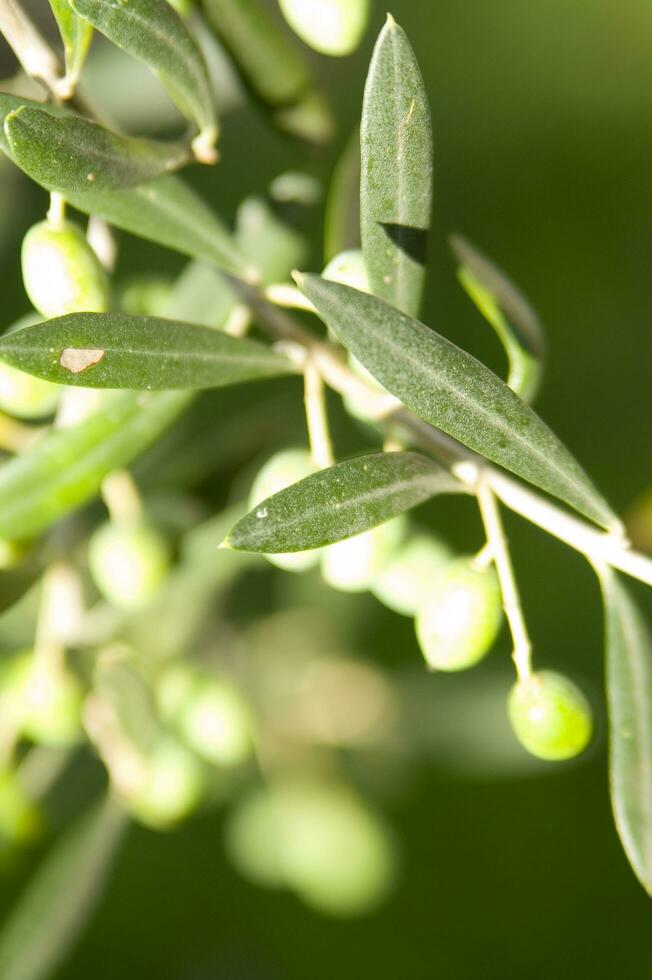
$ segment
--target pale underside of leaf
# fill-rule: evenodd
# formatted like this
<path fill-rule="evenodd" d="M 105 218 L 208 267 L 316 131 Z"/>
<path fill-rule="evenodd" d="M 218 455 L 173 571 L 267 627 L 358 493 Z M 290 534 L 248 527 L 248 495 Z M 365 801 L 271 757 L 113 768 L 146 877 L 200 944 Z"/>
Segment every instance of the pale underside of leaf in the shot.
<path fill-rule="evenodd" d="M 610 788 L 615 821 L 624 849 L 637 876 L 648 893 L 652 895 L 652 636 L 637 607 L 625 587 L 612 570 L 599 569 L 605 604 L 607 644 L 606 657 L 606 672 L 609 725 Z"/>
<path fill-rule="evenodd" d="M 497 266 L 461 236 L 455 234 L 451 239 L 451 247 L 459 264 L 458 277 L 463 287 L 482 314 L 495 330 L 507 354 L 510 368 L 507 383 L 520 397 L 531 403 L 537 395 L 542 382 L 545 353 L 545 340 L 542 326 L 535 312 L 520 291 Z"/>
<path fill-rule="evenodd" d="M 408 317 L 376 297 L 313 275 L 297 275 L 297 283 L 339 339 L 378 381 L 417 415 L 482 455 L 568 503 L 592 520 L 606 527 L 619 526 L 617 519 L 577 462 L 544 422 L 489 369 L 475 358 L 420 322 Z"/>
<path fill-rule="evenodd" d="M 225 544 L 237 550 L 269 553 L 295 552 L 318 548 L 363 532 L 387 521 L 438 494 L 462 492 L 462 486 L 433 461 L 414 453 L 397 452 L 373 454 L 348 460 L 309 476 L 262 502 L 233 528 Z"/>
<path fill-rule="evenodd" d="M 70 0 L 73 9 L 115 44 L 144 61 L 154 71 L 184 114 L 195 120 L 200 130 L 213 130 L 217 135 L 217 125 L 208 75 L 202 54 L 181 18 L 166 0 L 129 0 L 123 3 L 112 0 Z"/>

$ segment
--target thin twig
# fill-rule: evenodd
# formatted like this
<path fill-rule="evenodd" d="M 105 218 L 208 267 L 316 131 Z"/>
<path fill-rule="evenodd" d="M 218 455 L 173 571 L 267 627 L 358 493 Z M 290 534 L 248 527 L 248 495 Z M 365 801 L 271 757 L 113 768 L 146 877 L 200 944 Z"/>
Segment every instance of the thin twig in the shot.
<path fill-rule="evenodd" d="M 481 480 L 477 488 L 477 498 L 488 542 L 492 555 L 502 594 L 503 606 L 509 625 L 513 642 L 513 658 L 519 680 L 525 681 L 531 674 L 531 644 L 523 613 L 521 601 L 501 517 L 494 493 L 488 484 Z"/>

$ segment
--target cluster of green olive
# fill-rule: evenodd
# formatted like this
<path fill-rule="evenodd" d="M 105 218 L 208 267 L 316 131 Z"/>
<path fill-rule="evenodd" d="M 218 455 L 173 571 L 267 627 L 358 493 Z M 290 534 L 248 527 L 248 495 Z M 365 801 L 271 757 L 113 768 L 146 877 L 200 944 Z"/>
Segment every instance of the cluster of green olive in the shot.
<path fill-rule="evenodd" d="M 314 551 L 266 556 L 271 563 L 287 571 L 303 572 L 320 565 L 322 577 L 329 586 L 350 593 L 370 591 L 386 606 L 399 614 L 414 617 L 418 643 L 429 669 L 448 672 L 464 670 L 480 662 L 492 648 L 503 623 L 501 588 L 494 568 L 472 556 L 456 556 L 434 535 L 424 532 L 410 533 L 405 518 L 400 516 L 376 528 Z M 592 728 L 590 707 L 580 690 L 570 680 L 554 672 L 543 671 L 516 682 L 509 696 L 508 713 L 516 737 L 531 754 L 543 759 L 565 759 L 579 754 L 588 744 Z M 292 449 L 276 453 L 261 469 L 253 482 L 249 503 L 252 509 L 265 499 L 317 470 L 307 450 Z"/>
<path fill-rule="evenodd" d="M 119 795 L 132 814 L 146 825 L 160 829 L 169 827 L 186 818 L 198 808 L 209 793 L 216 774 L 229 774 L 249 761 L 252 749 L 250 710 L 239 690 L 231 680 L 191 665 L 178 663 L 165 669 L 155 683 L 157 730 L 149 745 L 137 752 L 133 746 L 135 762 L 127 779 L 118 777 L 114 784 Z"/>

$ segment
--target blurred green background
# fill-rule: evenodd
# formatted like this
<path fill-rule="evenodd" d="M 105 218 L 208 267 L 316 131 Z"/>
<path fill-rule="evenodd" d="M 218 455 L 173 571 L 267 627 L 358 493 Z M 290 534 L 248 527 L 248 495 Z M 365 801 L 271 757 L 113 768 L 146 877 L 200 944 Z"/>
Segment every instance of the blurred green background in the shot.
<path fill-rule="evenodd" d="M 652 5 L 642 0 L 393 0 L 392 12 L 413 42 L 430 93 L 436 142 L 435 209 L 424 320 L 501 371 L 503 358 L 492 335 L 457 285 L 446 241 L 452 230 L 464 233 L 501 264 L 532 299 L 547 327 L 550 365 L 538 410 L 575 452 L 610 500 L 622 511 L 652 480 L 650 429 L 652 194 Z M 222 854 L 220 812 L 209 812 L 168 835 L 132 828 L 98 913 L 58 980 L 155 977 L 159 980 L 417 980 L 434 977 L 469 980 L 511 977 L 607 980 L 649 978 L 652 949 L 652 906 L 627 865 L 610 819 L 603 724 L 591 753 L 574 765 L 493 767 L 489 764 L 447 765 L 445 752 L 434 752 L 431 763 L 412 768 L 384 800 L 403 853 L 402 877 L 382 910 L 362 920 L 338 923 L 311 912 L 290 895 L 257 890 L 238 877 Z M 596 582 L 582 559 L 516 519 L 507 521 L 539 665 L 561 669 L 580 679 L 603 717 L 601 612 Z M 509 684 L 508 639 L 472 677 L 440 678 L 421 671 L 411 625 L 366 597 L 350 597 L 337 606 L 350 614 L 353 649 L 391 670 L 414 664 L 419 685 L 435 687 L 442 702 L 473 689 L 479 718 L 465 757 L 482 748 L 483 703 L 494 680 Z M 294 146 L 269 130 L 253 109 L 237 109 L 227 115 L 220 168 L 193 173 L 193 182 L 229 220 L 247 192 L 263 192 L 276 173 L 299 164 Z M 304 155 L 304 164 L 325 180 L 358 118 L 366 67 L 385 9 L 377 2 L 371 29 L 359 53 L 347 60 L 312 59 L 338 110 L 340 146 Z M 0 172 L 2 192 L 13 205 L 0 230 L 3 323 L 8 324 L 27 308 L 19 273 L 18 245 L 26 229 L 44 211 L 45 195 L 7 168 Z M 318 589 L 275 573 L 237 598 L 239 617 L 286 597 L 292 604 L 327 602 Z M 121 235 L 120 274 L 181 268 L 182 258 Z M 428 513 L 454 541 L 473 548 L 480 528 L 470 506 L 454 503 Z M 0 902 L 7 907 L 36 861 L 36 854 L 1 880 Z M 321 269 L 321 226 L 314 225 L 312 268 Z M 474 726 L 475 712 L 465 712 L 464 725 Z M 451 754 L 463 751 L 456 733 Z M 652 600 L 640 590 L 648 614 Z"/>

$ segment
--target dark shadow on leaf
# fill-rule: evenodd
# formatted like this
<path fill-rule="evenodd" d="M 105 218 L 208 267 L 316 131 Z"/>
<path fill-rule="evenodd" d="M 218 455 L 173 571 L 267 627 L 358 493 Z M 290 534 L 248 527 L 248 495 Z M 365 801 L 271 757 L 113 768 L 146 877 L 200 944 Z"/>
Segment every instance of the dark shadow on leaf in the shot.
<path fill-rule="evenodd" d="M 387 222 L 379 222 L 392 242 L 402 251 L 412 259 L 421 265 L 425 265 L 428 234 L 427 229 Z"/>

